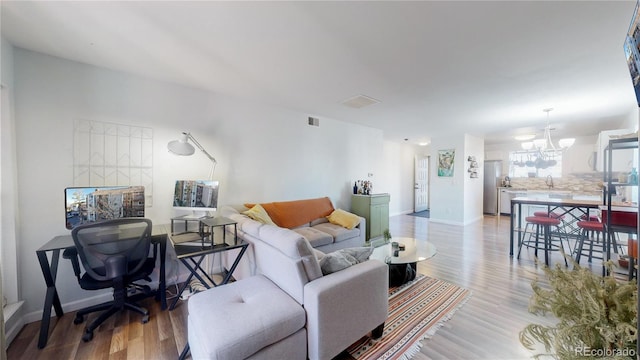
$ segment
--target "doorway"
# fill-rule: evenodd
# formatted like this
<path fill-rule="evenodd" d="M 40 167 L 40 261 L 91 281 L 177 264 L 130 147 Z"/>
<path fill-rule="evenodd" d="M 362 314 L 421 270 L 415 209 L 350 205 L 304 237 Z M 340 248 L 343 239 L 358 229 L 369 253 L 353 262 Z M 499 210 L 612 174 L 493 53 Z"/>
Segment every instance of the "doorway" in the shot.
<path fill-rule="evenodd" d="M 416 155 L 414 165 L 414 212 L 421 212 L 429 209 L 429 171 L 430 157 L 427 155 Z"/>

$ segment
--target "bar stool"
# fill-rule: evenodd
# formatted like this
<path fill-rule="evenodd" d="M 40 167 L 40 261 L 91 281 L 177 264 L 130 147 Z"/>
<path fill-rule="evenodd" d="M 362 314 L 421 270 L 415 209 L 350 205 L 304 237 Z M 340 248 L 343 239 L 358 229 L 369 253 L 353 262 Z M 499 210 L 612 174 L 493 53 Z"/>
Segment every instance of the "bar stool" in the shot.
<path fill-rule="evenodd" d="M 587 215 L 583 215 L 579 218 L 583 221 L 595 221 L 599 222 L 600 220 L 598 216 L 596 215 L 589 215 L 588 219 L 587 220 Z"/>
<path fill-rule="evenodd" d="M 603 257 L 597 257 L 593 256 L 594 246 L 595 242 L 600 249 L 595 251 L 602 253 L 605 251 L 604 244 L 599 242 L 600 234 L 604 234 L 604 224 L 598 221 L 578 221 L 577 226 L 581 229 L 580 234 L 575 252 L 575 260 L 578 265 L 582 256 L 585 242 L 589 242 L 588 262 L 591 264 L 592 258 L 603 259 Z M 596 239 L 592 239 L 595 234 Z"/>
<path fill-rule="evenodd" d="M 564 235 L 567 242 L 567 246 L 569 247 L 569 254 L 573 251 L 571 247 L 571 243 L 569 241 L 569 237 L 566 230 L 567 224 L 564 219 L 565 219 L 564 215 L 561 215 L 555 212 L 537 211 L 532 215 L 540 217 L 548 217 L 560 220 L 562 226 L 558 226 L 558 233 Z M 525 229 L 526 232 L 526 226 Z"/>
<path fill-rule="evenodd" d="M 536 211 L 535 213 L 534 211 L 534 216 L 543 217 L 549 217 L 558 219 L 562 219 L 565 217 L 554 212 L 548 213 L 550 212 L 544 211 Z"/>
<path fill-rule="evenodd" d="M 577 245 L 575 251 L 576 256 L 575 261 L 579 264 L 581 256 L 583 255 L 584 245 L 585 241 L 589 243 L 588 262 L 591 263 L 592 258 L 604 260 L 604 252 L 608 250 L 605 247 L 605 243 L 604 224 L 599 221 L 579 221 L 577 225 L 581 230 Z M 610 248 L 612 247 L 615 254 L 618 254 L 619 247 L 616 234 L 614 233 L 611 237 L 611 244 L 609 244 Z M 593 256 L 594 248 L 594 244 L 596 248 L 596 251 L 601 253 L 602 257 Z M 600 236 L 602 233 L 602 243 L 600 240 Z"/>
<path fill-rule="evenodd" d="M 535 249 L 535 256 L 537 257 L 538 249 L 544 250 L 545 256 L 545 264 L 549 266 L 549 251 L 565 251 L 561 240 L 558 246 L 553 244 L 552 245 L 551 226 L 555 226 L 558 227 L 561 223 L 559 219 L 546 216 L 531 216 L 525 218 L 528 226 L 530 224 L 536 227 L 536 231 L 535 240 L 532 240 L 530 236 L 528 240 L 524 240 L 520 243 L 517 258 L 519 259 L 522 248 L 524 246 Z M 541 248 L 539 238 L 542 230 L 543 236 L 543 243 Z M 567 265 L 566 257 L 565 259 L 565 265 Z"/>

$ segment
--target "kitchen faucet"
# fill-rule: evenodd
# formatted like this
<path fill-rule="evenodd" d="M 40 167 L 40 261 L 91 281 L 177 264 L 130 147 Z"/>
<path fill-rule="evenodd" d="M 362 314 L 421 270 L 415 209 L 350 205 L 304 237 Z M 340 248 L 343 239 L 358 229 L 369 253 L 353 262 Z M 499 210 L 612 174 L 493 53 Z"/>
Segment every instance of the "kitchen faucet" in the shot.
<path fill-rule="evenodd" d="M 553 189 L 554 185 L 552 176 L 550 175 L 548 175 L 545 181 L 545 184 L 550 188 L 548 189 Z"/>

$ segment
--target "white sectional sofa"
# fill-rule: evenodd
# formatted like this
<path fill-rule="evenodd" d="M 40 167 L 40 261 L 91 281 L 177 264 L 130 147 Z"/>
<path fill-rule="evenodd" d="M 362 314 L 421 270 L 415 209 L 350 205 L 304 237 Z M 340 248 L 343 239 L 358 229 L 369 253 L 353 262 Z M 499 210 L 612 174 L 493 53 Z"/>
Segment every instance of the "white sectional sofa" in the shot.
<path fill-rule="evenodd" d="M 281 230 L 283 234 L 294 233 L 306 239 L 313 248 L 324 253 L 329 253 L 341 249 L 365 246 L 366 220 L 359 216 L 357 225 L 351 229 L 332 223 L 327 219 L 335 210 L 329 198 L 325 198 L 311 199 L 262 204 L 267 211 L 271 210 L 272 219 Z M 235 279 L 240 279 L 256 274 L 256 260 L 252 242 L 260 238 L 259 230 L 264 224 L 243 214 L 249 207 L 241 205 L 221 207 L 221 215 L 238 222 L 237 227 L 238 237 L 250 243 L 250 245 L 233 274 Z M 235 259 L 236 252 L 224 252 L 223 263 L 228 269 Z"/>
<path fill-rule="evenodd" d="M 388 314 L 388 266 L 377 260 L 365 260 L 333 273 L 323 274 L 316 252 L 306 238 L 299 232 L 249 219 L 238 213 L 227 213 L 226 216 L 238 221 L 238 234 L 251 244 L 250 248 L 253 258 L 252 273 L 235 282 L 194 295 L 189 301 L 189 343 L 193 358 L 212 359 L 331 359 L 371 331 L 374 337 L 380 336 Z M 283 295 L 288 299 L 277 299 Z M 357 246 L 364 245 L 357 240 Z"/>

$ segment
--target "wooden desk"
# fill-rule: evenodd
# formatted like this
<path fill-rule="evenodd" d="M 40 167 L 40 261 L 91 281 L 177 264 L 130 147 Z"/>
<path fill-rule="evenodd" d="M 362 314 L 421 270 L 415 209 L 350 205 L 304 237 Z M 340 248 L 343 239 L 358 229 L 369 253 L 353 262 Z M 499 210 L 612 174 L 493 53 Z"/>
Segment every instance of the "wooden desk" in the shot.
<path fill-rule="evenodd" d="M 510 237 L 509 255 L 513 258 L 514 252 L 514 241 L 515 233 L 518 232 L 518 245 L 522 240 L 522 231 L 520 226 L 522 219 L 522 205 L 540 205 L 547 206 L 547 212 L 555 211 L 560 215 L 568 215 L 572 217 L 571 222 L 580 221 L 583 214 L 588 218 L 592 209 L 597 209 L 602 203 L 601 201 L 587 200 L 561 199 L 552 198 L 544 199 L 521 197 L 517 197 L 511 200 Z M 580 216 L 574 214 L 571 210 L 579 210 Z M 518 227 L 515 226 L 516 221 L 516 208 L 518 209 L 517 214 L 517 219 Z"/>
<path fill-rule="evenodd" d="M 57 236 L 53 238 L 37 250 L 36 252 L 47 288 L 40 329 L 38 344 L 38 349 L 45 348 L 48 337 L 52 305 L 55 310 L 56 316 L 60 317 L 64 315 L 55 284 L 61 249 L 62 250 L 76 247 L 70 234 Z M 166 296 L 165 265 L 166 256 L 167 234 L 167 225 L 153 225 L 152 230 L 151 241 L 160 245 L 160 261 L 159 284 L 156 293 L 156 299 L 161 301 L 161 309 L 167 309 Z M 52 252 L 51 263 L 50 263 L 46 252 Z"/>

